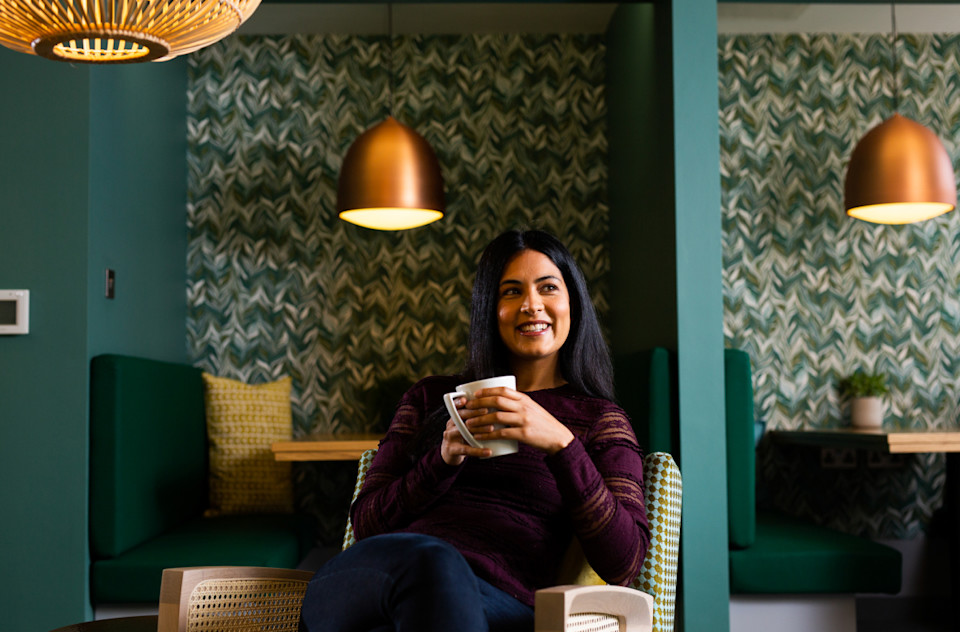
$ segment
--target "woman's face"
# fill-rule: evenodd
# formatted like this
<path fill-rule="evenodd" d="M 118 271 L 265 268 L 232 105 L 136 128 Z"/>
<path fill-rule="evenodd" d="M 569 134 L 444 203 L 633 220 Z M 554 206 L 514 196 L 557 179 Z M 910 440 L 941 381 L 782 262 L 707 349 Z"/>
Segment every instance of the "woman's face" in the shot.
<path fill-rule="evenodd" d="M 546 360 L 558 361 L 558 352 L 569 335 L 571 317 L 569 295 L 560 270 L 546 255 L 534 250 L 523 250 L 511 259 L 505 268 L 499 284 L 498 319 L 500 336 L 514 359 L 535 361 Z"/>

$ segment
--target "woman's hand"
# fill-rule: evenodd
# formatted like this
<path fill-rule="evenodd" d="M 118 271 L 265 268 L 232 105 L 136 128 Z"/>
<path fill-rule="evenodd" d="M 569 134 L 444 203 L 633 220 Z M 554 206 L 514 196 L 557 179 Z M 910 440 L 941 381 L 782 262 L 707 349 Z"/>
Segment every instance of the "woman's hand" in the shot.
<path fill-rule="evenodd" d="M 488 449 L 475 448 L 466 443 L 456 426 L 452 418 L 447 421 L 442 437 L 441 448 L 441 456 L 448 465 L 461 465 L 467 456 L 488 457 L 493 453 Z M 478 411 L 465 408 L 466 398 L 461 396 L 454 401 L 462 420 L 468 424 L 470 420 L 484 414 L 485 410 Z"/>
<path fill-rule="evenodd" d="M 466 402 L 462 411 L 468 411 L 470 418 L 463 416 L 465 423 L 477 440 L 513 439 L 550 454 L 554 454 L 568 445 L 575 438 L 571 431 L 526 394 L 506 387 L 496 387 L 477 391 L 474 398 Z M 495 430 L 494 423 L 505 426 Z"/>

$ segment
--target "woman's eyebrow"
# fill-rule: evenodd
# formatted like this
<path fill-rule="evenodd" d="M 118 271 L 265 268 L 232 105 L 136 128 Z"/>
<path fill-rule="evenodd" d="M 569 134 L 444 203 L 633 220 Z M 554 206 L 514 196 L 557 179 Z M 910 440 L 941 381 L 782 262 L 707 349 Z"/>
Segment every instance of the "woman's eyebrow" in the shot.
<path fill-rule="evenodd" d="M 561 279 L 554 275 L 548 275 L 535 279 L 534 283 L 539 283 L 548 280 L 561 281 Z M 510 284 L 513 285 L 520 285 L 522 281 L 514 279 L 506 279 L 500 282 L 501 286 Z"/>

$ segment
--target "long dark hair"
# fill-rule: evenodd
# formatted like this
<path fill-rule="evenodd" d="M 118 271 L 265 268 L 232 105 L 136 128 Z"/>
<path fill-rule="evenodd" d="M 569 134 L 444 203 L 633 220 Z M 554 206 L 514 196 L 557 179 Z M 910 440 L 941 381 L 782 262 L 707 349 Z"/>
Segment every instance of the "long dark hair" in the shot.
<path fill-rule="evenodd" d="M 571 326 L 568 338 L 558 353 L 561 373 L 565 380 L 584 394 L 614 401 L 613 371 L 609 350 L 601 330 L 594 306 L 582 272 L 570 252 L 555 236 L 540 230 L 512 230 L 501 234 L 486 247 L 480 259 L 473 288 L 467 360 L 464 373 L 467 382 L 510 372 L 508 351 L 499 334 L 498 321 L 499 286 L 504 270 L 511 259 L 524 250 L 534 250 L 547 256 L 560 271 L 569 294 L 571 311 Z"/>

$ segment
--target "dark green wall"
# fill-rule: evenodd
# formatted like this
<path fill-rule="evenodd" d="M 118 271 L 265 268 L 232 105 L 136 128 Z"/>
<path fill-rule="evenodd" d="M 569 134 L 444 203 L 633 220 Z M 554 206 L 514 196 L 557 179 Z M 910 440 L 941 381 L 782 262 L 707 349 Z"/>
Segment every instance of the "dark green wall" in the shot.
<path fill-rule="evenodd" d="M 3 196 L 0 206 L 0 288 L 31 290 L 30 334 L 0 337 L 0 505 L 4 508 L 2 584 L 0 591 L 0 610 L 5 630 L 47 630 L 81 618 L 87 611 L 85 598 L 87 489 L 86 420 L 87 382 L 85 332 L 89 110 L 89 70 L 55 64 L 0 48 L 0 73 L 4 81 L 4 98 L 0 100 L 0 120 L 4 121 L 0 142 L 0 168 Z"/>
<path fill-rule="evenodd" d="M 729 627 L 729 605 L 726 510 L 721 259 L 721 216 L 719 168 L 716 4 L 714 0 L 670 0 L 653 4 L 623 4 L 615 12 L 608 33 L 609 188 L 611 233 L 611 339 L 616 356 L 657 345 L 677 350 L 678 446 L 673 449 L 684 478 L 678 629 L 723 631 Z"/>
<path fill-rule="evenodd" d="M 612 343 L 618 355 L 659 346 L 676 348 L 676 309 L 675 230 L 673 213 L 665 210 L 673 208 L 673 154 L 671 130 L 672 112 L 669 75 L 670 67 L 663 48 L 669 45 L 668 22 L 653 4 L 623 5 L 612 17 L 607 33 L 608 193 L 610 207 L 611 265 L 609 286 L 630 291 L 610 291 Z"/>
<path fill-rule="evenodd" d="M 46 61 L 0 48 L 0 71 L 6 92 L 0 103 L 0 171 L 4 195 L 0 207 L 0 288 L 31 290 L 31 327 L 28 336 L 0 336 L 0 506 L 4 507 L 3 562 L 0 596 L 4 630 L 47 630 L 89 618 L 87 540 L 88 423 L 88 366 L 92 354 L 115 351 L 184 359 L 185 163 L 185 66 L 181 63 L 97 70 Z M 102 290 L 102 267 L 107 263 L 125 271 L 142 286 L 142 293 L 130 291 L 109 307 L 93 300 Z M 150 150 L 146 157 L 133 150 L 141 140 Z M 163 138 L 174 128 L 174 142 Z"/>
<path fill-rule="evenodd" d="M 90 145 L 90 186 L 88 343 L 90 357 L 106 352 L 133 354 L 163 360 L 186 362 L 186 165 L 187 143 L 186 123 L 187 63 L 184 58 L 162 63 L 94 68 L 91 72 Z M 104 275 L 109 266 L 116 273 L 116 295 L 111 301 L 104 297 Z"/>

